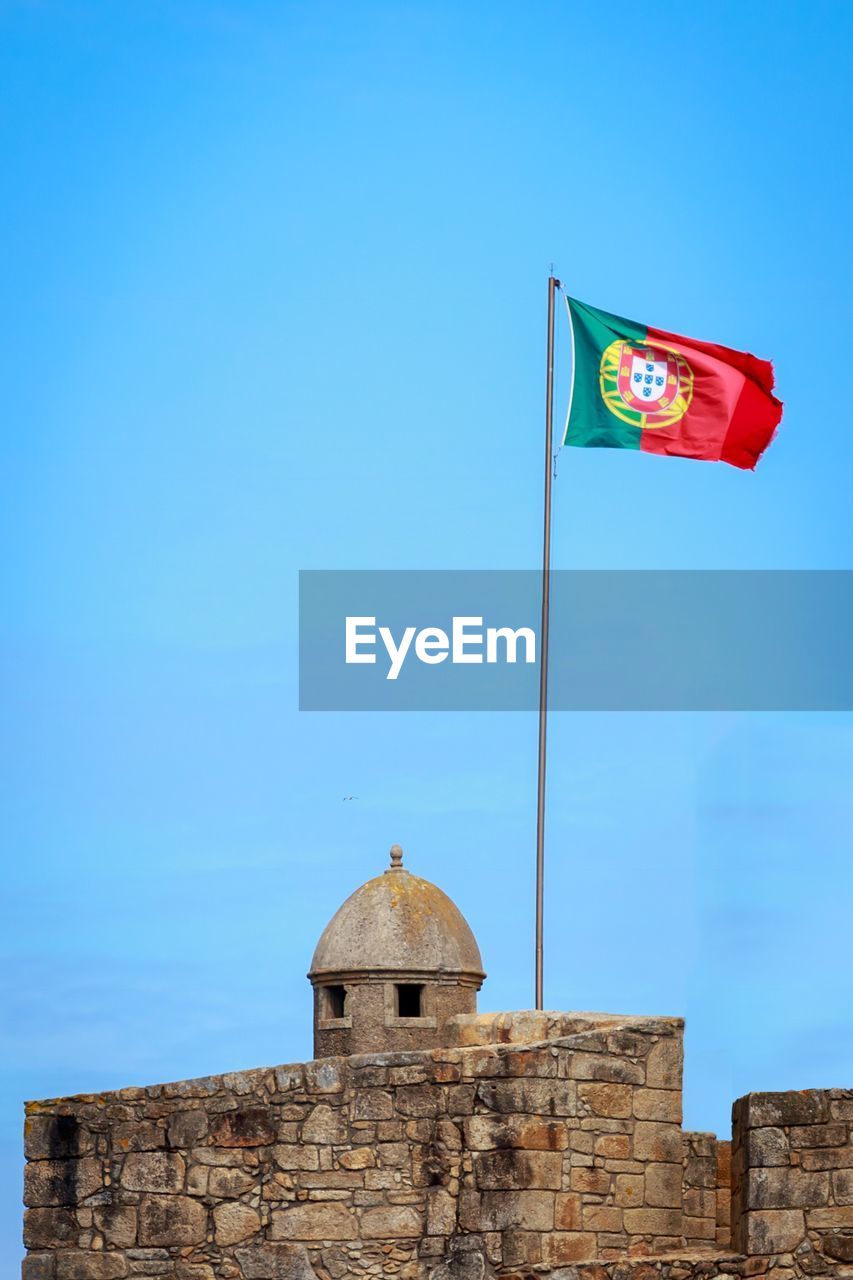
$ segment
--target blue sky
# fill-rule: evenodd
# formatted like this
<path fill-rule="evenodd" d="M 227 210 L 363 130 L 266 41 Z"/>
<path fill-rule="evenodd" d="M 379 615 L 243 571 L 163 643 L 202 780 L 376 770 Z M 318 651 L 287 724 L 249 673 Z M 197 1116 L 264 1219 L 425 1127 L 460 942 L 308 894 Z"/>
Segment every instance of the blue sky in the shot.
<path fill-rule="evenodd" d="M 786 413 L 778 439 L 756 472 L 613 451 L 564 451 L 555 492 L 554 564 L 565 568 L 851 568 L 849 426 L 844 365 L 850 286 L 844 46 L 852 19 L 842 3 L 657 4 L 646 28 L 635 8 L 573 3 L 42 3 L 0 4 L 3 369 L 2 502 L 2 1053 L 0 1059 L 0 1254 L 19 1254 L 21 1100 L 305 1058 L 310 1052 L 309 956 L 328 915 L 401 841 L 411 867 L 450 891 L 475 927 L 489 973 L 482 1009 L 530 1005 L 536 724 L 533 715 L 300 715 L 296 708 L 296 593 L 299 568 L 532 568 L 539 562 L 545 277 L 551 260 L 572 294 L 625 316 L 773 357 Z M 687 1015 L 686 1124 L 726 1132 L 731 1099 L 749 1090 L 852 1083 L 850 939 L 853 719 L 842 715 L 561 715 L 551 725 L 546 1003 L 552 1006 Z M 566 337 L 561 329 L 557 404 L 566 404 Z"/>

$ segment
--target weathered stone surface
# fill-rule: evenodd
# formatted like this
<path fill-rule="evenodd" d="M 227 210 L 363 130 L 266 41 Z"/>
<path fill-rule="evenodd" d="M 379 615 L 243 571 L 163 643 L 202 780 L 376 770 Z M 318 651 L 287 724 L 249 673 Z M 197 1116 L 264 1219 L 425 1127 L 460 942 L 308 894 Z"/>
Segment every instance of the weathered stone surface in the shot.
<path fill-rule="evenodd" d="M 212 1143 L 219 1146 L 235 1148 L 243 1148 L 265 1145 L 274 1141 L 276 1135 L 273 1121 L 268 1108 L 242 1108 L 237 1110 L 226 1112 L 214 1118 L 211 1128 L 210 1138 Z"/>
<path fill-rule="evenodd" d="M 562 1184 L 562 1157 L 559 1152 L 527 1151 L 512 1149 L 480 1153 L 475 1160 L 475 1175 L 478 1186 L 482 1189 L 515 1189 L 522 1190 L 545 1189 L 559 1190 Z"/>
<path fill-rule="evenodd" d="M 829 1100 L 824 1091 L 805 1090 L 800 1092 L 776 1093 L 752 1093 L 745 1100 L 747 1107 L 747 1127 L 803 1125 L 821 1124 L 829 1120 Z"/>
<path fill-rule="evenodd" d="M 207 1180 L 207 1193 L 217 1199 L 234 1199 L 248 1192 L 258 1184 L 255 1176 L 240 1168 L 214 1167 L 209 1170 Z"/>
<path fill-rule="evenodd" d="M 653 1120 L 680 1123 L 682 1118 L 682 1103 L 680 1090 L 635 1089 L 633 1096 L 633 1115 L 640 1120 Z"/>
<path fill-rule="evenodd" d="M 204 1240 L 207 1227 L 207 1211 L 203 1204 L 189 1197 L 180 1195 L 150 1195 L 142 1197 L 139 1207 L 138 1238 L 140 1245 L 149 1246 L 192 1245 Z"/>
<path fill-rule="evenodd" d="M 636 1160 L 644 1161 L 677 1162 L 681 1157 L 681 1131 L 676 1123 L 639 1122 L 634 1126 L 633 1153 Z"/>
<path fill-rule="evenodd" d="M 75 1205 L 102 1187 L 102 1166 L 100 1160 L 86 1157 L 79 1159 L 49 1160 L 30 1161 L 25 1167 L 24 1184 L 24 1204 L 34 1207 Z"/>
<path fill-rule="evenodd" d="M 56 1280 L 119 1280 L 128 1275 L 128 1264 L 126 1258 L 120 1253 L 96 1253 L 73 1250 L 62 1250 L 56 1256 Z"/>
<path fill-rule="evenodd" d="M 683 1218 L 680 1209 L 662 1208 L 626 1208 L 623 1212 L 625 1230 L 631 1234 L 680 1237 Z"/>
<path fill-rule="evenodd" d="M 186 1169 L 183 1157 L 179 1153 L 154 1151 L 148 1152 L 130 1153 L 125 1159 L 121 1177 L 121 1186 L 130 1191 L 169 1193 L 183 1189 Z"/>
<path fill-rule="evenodd" d="M 633 1099 L 633 1089 L 627 1085 L 608 1083 L 595 1083 L 587 1082 L 578 1084 L 578 1099 L 593 1115 L 612 1118 L 627 1118 L 632 1115 Z"/>
<path fill-rule="evenodd" d="M 853 1233 L 846 1234 L 841 1231 L 831 1231 L 823 1234 L 821 1238 L 822 1251 L 829 1257 L 844 1262 L 853 1263 Z"/>
<path fill-rule="evenodd" d="M 25 1156 L 30 1160 L 48 1159 L 63 1160 L 90 1154 L 94 1147 L 92 1134 L 75 1115 L 28 1115 L 24 1123 Z"/>
<path fill-rule="evenodd" d="M 565 1120 L 553 1120 L 531 1119 L 526 1116 L 502 1115 L 498 1116 L 478 1115 L 466 1119 L 464 1123 L 466 1146 L 472 1150 L 481 1150 L 516 1147 L 521 1149 L 562 1151 L 568 1146 L 568 1128 Z"/>
<path fill-rule="evenodd" d="M 30 1253 L 22 1262 L 22 1280 L 54 1280 L 55 1272 L 55 1255 L 52 1251 L 45 1253 Z"/>
<path fill-rule="evenodd" d="M 756 1168 L 749 1173 L 746 1204 L 748 1209 L 797 1208 L 812 1207 L 826 1204 L 829 1193 L 829 1175 L 825 1173 L 808 1173 L 796 1168 L 772 1168 Z"/>
<path fill-rule="evenodd" d="M 790 1146 L 788 1137 L 783 1129 L 775 1127 L 764 1127 L 747 1131 L 746 1144 L 747 1164 L 752 1167 L 786 1166 L 790 1164 Z"/>
<path fill-rule="evenodd" d="M 270 1238 L 276 1240 L 312 1241 L 317 1240 L 353 1240 L 357 1238 L 357 1220 L 350 1209 L 338 1202 L 318 1202 L 301 1204 L 282 1210 L 274 1210 L 271 1215 Z"/>
<path fill-rule="evenodd" d="M 329 1144 L 340 1144 L 347 1141 L 348 1131 L 346 1117 L 339 1108 L 333 1108 L 324 1104 L 319 1104 L 312 1111 L 302 1126 L 301 1140 L 306 1143 Z"/>
<path fill-rule="evenodd" d="M 478 1249 L 453 1252 L 451 1257 L 447 1259 L 429 1273 L 429 1280 L 487 1280 L 495 1274 L 482 1251 Z"/>
<path fill-rule="evenodd" d="M 670 1164 L 656 1164 L 649 1167 L 645 1175 L 645 1203 L 652 1207 L 680 1207 L 682 1202 L 682 1169 L 680 1165 Z"/>
<path fill-rule="evenodd" d="M 480 1199 L 480 1230 L 499 1231 L 517 1226 L 536 1231 L 552 1231 L 554 1222 L 555 1201 L 553 1191 L 485 1191 Z"/>
<path fill-rule="evenodd" d="M 361 1236 L 365 1239 L 419 1238 L 423 1231 L 423 1217 L 413 1206 L 400 1206 L 388 1205 L 365 1210 L 361 1217 L 360 1230 Z"/>
<path fill-rule="evenodd" d="M 184 1149 L 193 1147 L 208 1135 L 208 1115 L 200 1108 L 175 1113 L 169 1117 L 167 1130 L 169 1146 L 174 1149 Z"/>
<path fill-rule="evenodd" d="M 259 1213 L 253 1207 L 237 1202 L 228 1202 L 214 1207 L 213 1214 L 215 1239 L 217 1244 L 225 1246 L 243 1242 L 258 1232 L 261 1225 Z"/>
<path fill-rule="evenodd" d="M 669 1036 L 662 1039 L 650 1049 L 646 1059 L 645 1083 L 648 1087 L 675 1090 L 681 1090 L 683 1063 L 683 1042 L 681 1036 Z"/>
<path fill-rule="evenodd" d="M 73 1211 L 67 1208 L 30 1208 L 24 1213 L 24 1244 L 29 1249 L 54 1249 L 75 1243 L 79 1228 Z"/>
<path fill-rule="evenodd" d="M 749 1254 L 772 1254 L 790 1252 L 801 1242 L 805 1235 L 805 1223 L 803 1210 L 763 1210 L 748 1214 L 748 1234 L 745 1244 Z"/>
<path fill-rule="evenodd" d="M 103 1236 L 106 1242 L 117 1247 L 127 1247 L 135 1244 L 137 1231 L 137 1211 L 134 1205 L 109 1204 L 94 1208 L 94 1223 Z"/>
<path fill-rule="evenodd" d="M 483 1082 L 478 1086 L 477 1096 L 488 1109 L 501 1113 L 549 1116 L 574 1116 L 577 1110 L 577 1099 L 576 1086 L 570 1081 L 548 1080 L 515 1079 Z"/>
<path fill-rule="evenodd" d="M 316 1273 L 310 1263 L 308 1254 L 304 1246 L 297 1244 L 266 1244 L 237 1249 L 235 1255 L 243 1274 L 244 1280 L 317 1280 Z"/>

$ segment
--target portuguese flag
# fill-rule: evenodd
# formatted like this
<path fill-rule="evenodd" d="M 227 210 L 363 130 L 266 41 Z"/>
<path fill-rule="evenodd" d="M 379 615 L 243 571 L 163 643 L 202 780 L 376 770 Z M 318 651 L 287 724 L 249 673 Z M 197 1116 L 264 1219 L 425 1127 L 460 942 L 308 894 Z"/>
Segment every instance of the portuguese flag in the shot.
<path fill-rule="evenodd" d="M 782 415 L 783 404 L 772 394 L 774 378 L 771 364 L 746 353 L 639 324 L 567 297 L 573 348 L 572 390 L 564 444 L 582 447 L 630 448 L 658 454 L 726 462 L 743 469 L 752 469 L 771 440 Z"/>

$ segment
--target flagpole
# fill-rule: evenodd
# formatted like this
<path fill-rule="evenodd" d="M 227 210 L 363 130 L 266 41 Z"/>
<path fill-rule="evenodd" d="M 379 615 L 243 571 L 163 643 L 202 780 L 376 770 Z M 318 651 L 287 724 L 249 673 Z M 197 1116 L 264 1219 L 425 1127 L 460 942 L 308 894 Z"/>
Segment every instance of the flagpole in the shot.
<path fill-rule="evenodd" d="M 545 468 L 541 627 L 540 632 L 540 682 L 539 695 L 536 866 L 535 983 L 535 1009 L 544 1009 L 543 943 L 544 925 L 544 843 L 548 669 L 550 602 L 551 483 L 552 479 L 554 372 L 554 326 L 555 294 L 560 282 L 551 273 L 548 280 L 545 432 Z"/>

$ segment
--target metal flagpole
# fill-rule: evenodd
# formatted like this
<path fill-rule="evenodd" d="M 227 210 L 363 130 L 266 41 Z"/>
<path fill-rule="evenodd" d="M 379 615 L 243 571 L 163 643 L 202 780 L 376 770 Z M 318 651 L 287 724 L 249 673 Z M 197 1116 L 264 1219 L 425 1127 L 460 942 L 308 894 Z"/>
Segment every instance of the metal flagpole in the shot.
<path fill-rule="evenodd" d="M 540 640 L 540 684 L 539 697 L 536 868 L 535 984 L 535 1009 L 544 1009 L 543 952 L 544 898 L 544 832 L 546 776 L 546 751 L 550 586 L 551 489 L 552 471 L 554 366 L 554 324 L 555 294 L 560 282 L 551 274 L 548 280 L 547 338 L 545 429 L 545 465 L 542 600 Z"/>

